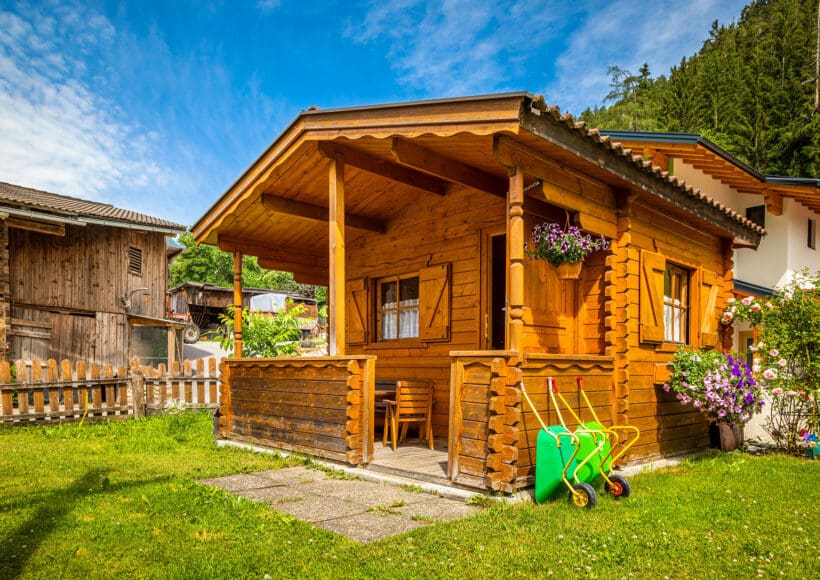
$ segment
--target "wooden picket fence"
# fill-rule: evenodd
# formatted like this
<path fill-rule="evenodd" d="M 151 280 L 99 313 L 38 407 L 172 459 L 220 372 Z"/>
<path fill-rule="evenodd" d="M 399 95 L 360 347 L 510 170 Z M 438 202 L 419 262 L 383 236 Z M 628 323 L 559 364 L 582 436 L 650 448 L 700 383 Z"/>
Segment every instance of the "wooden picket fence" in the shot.
<path fill-rule="evenodd" d="M 14 378 L 9 362 L 0 361 L 0 423 L 13 424 L 122 417 L 164 413 L 179 410 L 216 409 L 219 401 L 219 381 L 217 361 L 212 358 L 207 360 L 185 361 L 182 365 L 176 364 L 168 371 L 163 364 L 156 368 L 141 365 L 138 359 L 133 360 L 129 369 L 122 367 L 115 369 L 109 365 L 87 364 L 82 360 L 73 365 L 67 360 L 60 362 L 50 359 L 44 363 L 36 359 L 29 361 L 18 360 L 14 364 Z"/>
<path fill-rule="evenodd" d="M 219 403 L 219 379 L 218 364 L 215 358 L 199 359 L 194 362 L 187 360 L 181 365 L 176 361 L 169 371 L 163 363 L 156 368 L 140 366 L 138 359 L 132 362 L 132 370 L 138 367 L 139 373 L 133 373 L 137 380 L 141 377 L 145 413 L 150 414 L 161 413 L 176 409 L 195 410 L 203 408 L 216 409 Z M 140 391 L 139 385 L 135 384 L 135 390 Z"/>

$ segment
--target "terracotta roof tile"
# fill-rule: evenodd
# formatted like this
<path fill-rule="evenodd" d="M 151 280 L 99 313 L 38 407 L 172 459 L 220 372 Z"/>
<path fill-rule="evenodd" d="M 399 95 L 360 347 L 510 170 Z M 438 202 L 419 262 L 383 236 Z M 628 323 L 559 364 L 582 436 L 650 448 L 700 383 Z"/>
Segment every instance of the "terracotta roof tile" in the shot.
<path fill-rule="evenodd" d="M 165 228 L 172 230 L 184 231 L 186 227 L 182 225 L 163 219 L 115 207 L 109 204 L 80 199 L 7 183 L 0 181 L 0 204 L 18 208 L 39 210 L 43 212 L 65 217 L 90 218 L 98 218 L 141 226 Z"/>

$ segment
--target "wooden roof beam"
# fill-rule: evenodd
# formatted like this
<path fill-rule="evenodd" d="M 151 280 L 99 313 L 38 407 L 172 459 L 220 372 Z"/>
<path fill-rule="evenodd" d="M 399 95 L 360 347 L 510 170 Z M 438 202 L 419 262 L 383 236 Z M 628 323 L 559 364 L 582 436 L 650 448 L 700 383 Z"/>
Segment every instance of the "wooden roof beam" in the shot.
<path fill-rule="evenodd" d="M 6 223 L 9 228 L 13 228 L 31 231 L 45 234 L 58 236 L 62 237 L 65 236 L 65 224 L 50 224 L 21 218 L 11 217 L 6 217 Z"/>
<path fill-rule="evenodd" d="M 505 198 L 508 187 L 508 181 L 456 160 L 442 156 L 403 138 L 393 137 L 391 151 L 395 160 L 403 165 L 448 181 L 470 187 L 474 189 Z"/>
<path fill-rule="evenodd" d="M 304 270 L 312 270 L 316 268 L 327 269 L 329 264 L 328 255 L 319 255 L 278 247 L 274 247 L 261 241 L 257 242 L 218 236 L 218 247 L 222 250 L 228 252 L 239 251 L 245 255 L 254 256 L 260 259 L 284 263 L 300 264 Z"/>
<path fill-rule="evenodd" d="M 384 160 L 352 147 L 329 141 L 323 141 L 318 144 L 318 151 L 327 159 L 342 157 L 345 164 L 356 168 L 424 191 L 442 196 L 446 194 L 447 183 L 437 178 L 401 165 Z"/>
<path fill-rule="evenodd" d="M 261 202 L 264 208 L 270 211 L 294 217 L 317 221 L 327 222 L 329 218 L 329 208 L 297 201 L 267 193 L 261 195 Z M 382 221 L 358 215 L 345 214 L 345 222 L 347 226 L 358 229 L 379 233 L 384 233 L 387 227 Z"/>
<path fill-rule="evenodd" d="M 763 189 L 764 201 L 768 212 L 776 216 L 782 216 L 783 212 L 783 196 L 779 193 L 773 191 L 769 188 Z"/>
<path fill-rule="evenodd" d="M 323 286 L 328 286 L 328 272 L 327 268 L 316 268 L 314 269 L 306 268 L 303 264 L 279 260 L 273 260 L 259 257 L 258 262 L 261 268 L 292 273 L 296 281 L 300 283 Z"/>

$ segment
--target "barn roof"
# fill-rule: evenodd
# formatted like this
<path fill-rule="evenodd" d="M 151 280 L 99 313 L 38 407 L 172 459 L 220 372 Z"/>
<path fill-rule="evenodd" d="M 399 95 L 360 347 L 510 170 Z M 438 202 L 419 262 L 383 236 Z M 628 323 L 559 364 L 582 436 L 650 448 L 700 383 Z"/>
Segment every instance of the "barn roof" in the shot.
<path fill-rule="evenodd" d="M 0 212 L 18 217 L 49 222 L 84 224 L 93 223 L 133 229 L 161 231 L 170 234 L 176 234 L 185 231 L 185 226 L 163 219 L 115 207 L 109 204 L 91 201 L 53 193 L 3 182 L 0 182 Z"/>
<path fill-rule="evenodd" d="M 192 229 L 197 240 L 265 258 L 269 265 L 299 264 L 303 268 L 321 268 L 327 264 L 327 226 L 320 221 L 328 207 L 328 169 L 332 156 L 345 158 L 345 204 L 348 227 L 377 230 L 421 195 L 442 195 L 454 182 L 504 197 L 508 186 L 508 168 L 497 156 L 500 141 L 510 149 L 551 161 L 559 171 L 564 168 L 617 188 L 639 191 L 727 238 L 737 239 L 756 246 L 765 231 L 743 216 L 664 171 L 607 137 L 527 92 L 512 93 L 323 110 L 313 108 L 303 111 L 200 219 Z"/>

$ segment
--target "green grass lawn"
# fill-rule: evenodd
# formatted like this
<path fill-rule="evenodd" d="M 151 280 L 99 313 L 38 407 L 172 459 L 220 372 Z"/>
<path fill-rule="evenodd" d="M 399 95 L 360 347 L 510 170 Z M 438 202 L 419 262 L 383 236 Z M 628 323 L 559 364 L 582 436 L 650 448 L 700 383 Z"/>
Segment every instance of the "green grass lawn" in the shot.
<path fill-rule="evenodd" d="M 494 506 L 469 519 L 429 526 L 365 546 L 195 481 L 204 478 L 287 466 L 292 460 L 213 445 L 209 415 L 199 414 L 100 424 L 0 429 L 0 578 L 33 577 L 266 578 L 319 577 L 584 578 L 820 578 L 820 463 L 785 456 L 709 455 L 665 471 L 633 477 L 633 496 L 619 502 L 602 496 L 595 510 L 581 510 L 562 500 L 543 505 Z"/>

